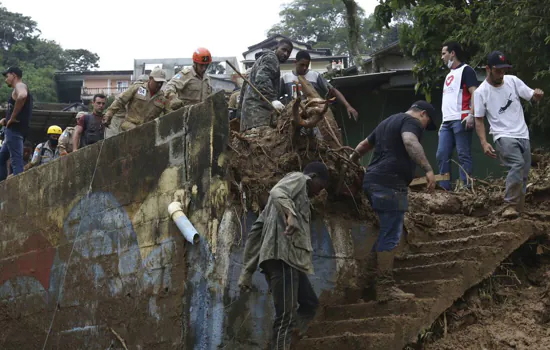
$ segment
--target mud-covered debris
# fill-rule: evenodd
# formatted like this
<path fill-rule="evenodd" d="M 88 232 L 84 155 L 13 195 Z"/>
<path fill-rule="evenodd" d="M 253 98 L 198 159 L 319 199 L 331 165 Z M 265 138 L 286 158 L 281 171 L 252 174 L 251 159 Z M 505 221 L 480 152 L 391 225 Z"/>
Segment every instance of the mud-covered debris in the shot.
<path fill-rule="evenodd" d="M 274 127 L 250 130 L 242 133 L 233 132 L 230 141 L 231 155 L 229 165 L 234 201 L 246 209 L 258 211 L 264 207 L 267 201 L 270 189 L 286 174 L 293 171 L 302 171 L 307 164 L 313 161 L 320 161 L 328 166 L 330 177 L 330 185 L 327 192 L 331 205 L 326 205 L 327 201 L 316 200 L 317 207 L 329 211 L 338 210 L 361 219 L 372 217 L 370 207 L 365 205 L 361 189 L 364 172 L 364 168 L 348 160 L 353 148 L 342 146 L 341 134 L 333 115 L 325 100 L 320 98 L 307 81 L 301 80 L 303 90 L 308 100 L 295 100 L 289 104 L 280 117 L 274 119 Z"/>

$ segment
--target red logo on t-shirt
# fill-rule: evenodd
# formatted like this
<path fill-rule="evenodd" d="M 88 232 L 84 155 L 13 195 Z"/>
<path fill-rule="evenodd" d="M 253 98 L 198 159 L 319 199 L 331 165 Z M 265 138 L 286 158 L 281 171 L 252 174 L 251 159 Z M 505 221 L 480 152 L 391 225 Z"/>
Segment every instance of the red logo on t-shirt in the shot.
<path fill-rule="evenodd" d="M 449 86 L 452 82 L 454 80 L 454 76 L 452 75 L 450 76 L 446 79 L 446 85 Z"/>

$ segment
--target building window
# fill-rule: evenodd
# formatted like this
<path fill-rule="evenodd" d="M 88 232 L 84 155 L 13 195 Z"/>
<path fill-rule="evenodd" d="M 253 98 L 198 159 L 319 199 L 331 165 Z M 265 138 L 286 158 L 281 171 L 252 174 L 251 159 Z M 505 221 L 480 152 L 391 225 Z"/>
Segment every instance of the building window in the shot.
<path fill-rule="evenodd" d="M 117 81 L 117 91 L 120 92 L 124 92 L 128 87 L 128 81 Z"/>

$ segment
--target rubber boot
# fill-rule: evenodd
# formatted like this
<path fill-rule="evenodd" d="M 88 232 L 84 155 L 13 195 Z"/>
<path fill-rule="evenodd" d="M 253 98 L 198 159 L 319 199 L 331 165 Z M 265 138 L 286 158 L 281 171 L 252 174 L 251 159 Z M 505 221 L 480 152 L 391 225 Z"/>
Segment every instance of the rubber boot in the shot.
<path fill-rule="evenodd" d="M 368 257 L 366 261 L 366 277 L 370 285 L 375 280 L 378 274 L 377 261 L 377 253 L 375 252 L 371 252 Z"/>
<path fill-rule="evenodd" d="M 377 266 L 377 254 L 374 252 L 370 252 L 365 262 L 365 271 L 363 275 L 361 275 L 362 281 L 361 279 L 360 289 L 362 287 L 360 299 L 357 301 L 361 303 L 364 302 L 374 300 L 376 299 L 376 280 L 378 275 Z"/>
<path fill-rule="evenodd" d="M 378 273 L 376 285 L 376 300 L 380 302 L 386 302 L 392 300 L 401 300 L 415 298 L 414 294 L 405 292 L 395 286 L 395 282 L 393 276 L 394 251 L 377 252 Z"/>

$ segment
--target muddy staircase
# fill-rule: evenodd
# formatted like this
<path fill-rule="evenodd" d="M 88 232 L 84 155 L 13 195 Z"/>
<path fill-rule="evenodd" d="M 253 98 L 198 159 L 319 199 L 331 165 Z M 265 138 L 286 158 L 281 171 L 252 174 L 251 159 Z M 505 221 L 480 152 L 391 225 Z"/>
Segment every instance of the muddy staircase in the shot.
<path fill-rule="evenodd" d="M 326 307 L 319 318 L 311 325 L 306 338 L 301 340 L 296 349 L 339 349 L 400 350 L 408 343 L 415 340 L 421 330 L 428 327 L 467 290 L 492 274 L 502 261 L 531 237 L 545 233 L 546 226 L 525 218 L 481 227 L 447 230 L 410 238 L 407 251 L 396 258 L 394 272 L 395 279 L 402 290 L 416 294 L 416 298 L 408 301 L 396 301 L 385 303 L 369 302 Z"/>

